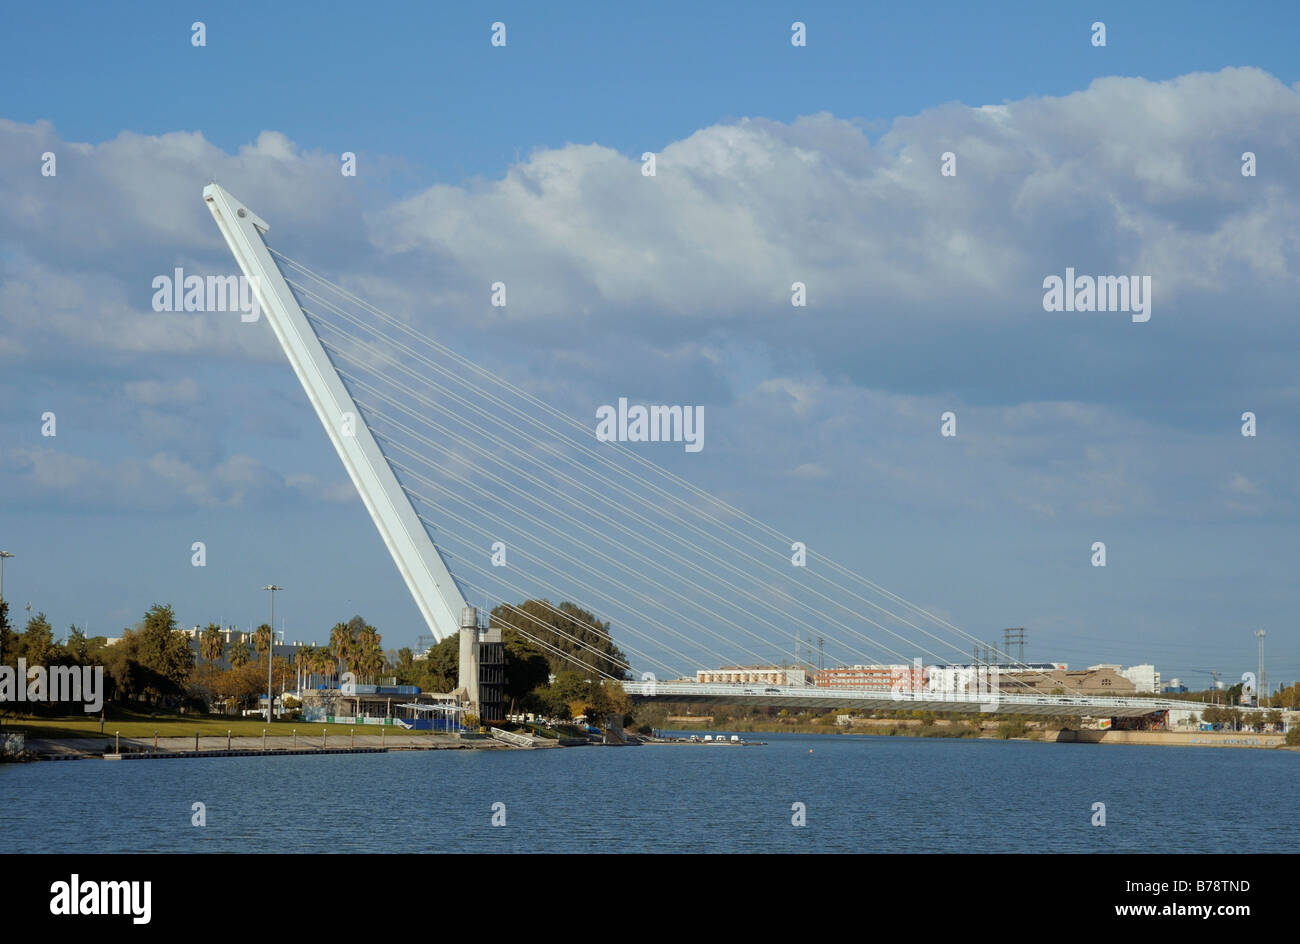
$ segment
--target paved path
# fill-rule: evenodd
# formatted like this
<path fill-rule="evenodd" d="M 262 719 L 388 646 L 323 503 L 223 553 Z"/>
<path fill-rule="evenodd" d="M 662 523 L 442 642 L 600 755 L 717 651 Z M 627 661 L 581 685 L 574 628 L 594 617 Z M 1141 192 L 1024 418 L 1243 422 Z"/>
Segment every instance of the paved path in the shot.
<path fill-rule="evenodd" d="M 462 740 L 446 735 L 373 734 L 333 735 L 323 738 L 320 733 L 310 736 L 300 733 L 296 736 L 247 737 L 203 736 L 198 739 L 198 751 L 259 751 L 265 748 L 269 750 L 338 750 L 355 749 L 422 750 L 445 749 L 510 749 L 505 745 L 493 740 Z M 49 758 L 96 756 L 107 752 L 112 753 L 118 743 L 123 753 L 150 752 L 154 750 L 154 738 L 121 738 L 119 743 L 111 734 L 102 737 L 57 739 L 27 739 L 27 750 Z M 195 752 L 195 737 L 159 737 L 156 744 L 159 752 Z"/>

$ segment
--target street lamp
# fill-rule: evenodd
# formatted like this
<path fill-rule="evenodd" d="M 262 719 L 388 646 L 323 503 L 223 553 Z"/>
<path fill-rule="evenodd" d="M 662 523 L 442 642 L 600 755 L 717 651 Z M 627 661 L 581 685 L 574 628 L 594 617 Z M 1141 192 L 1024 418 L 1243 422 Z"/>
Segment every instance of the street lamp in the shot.
<path fill-rule="evenodd" d="M 1256 706 L 1261 708 L 1263 704 L 1264 686 L 1264 679 L 1262 657 L 1262 653 L 1263 641 L 1267 633 L 1261 628 L 1254 633 L 1258 641 L 1258 672 L 1256 684 Z"/>
<path fill-rule="evenodd" d="M 0 599 L 3 599 L 3 568 L 4 560 L 16 556 L 8 551 L 0 551 Z"/>
<path fill-rule="evenodd" d="M 271 592 L 271 614 L 270 635 L 268 651 L 267 721 L 269 725 L 272 719 L 273 701 L 273 689 L 272 672 L 274 641 L 274 592 L 285 588 L 272 584 L 261 589 Z"/>
<path fill-rule="evenodd" d="M 0 600 L 4 600 L 3 591 L 3 570 L 4 560 L 16 556 L 8 551 L 0 551 Z M 0 643 L 2 643 L 4 639 L 0 639 Z"/>

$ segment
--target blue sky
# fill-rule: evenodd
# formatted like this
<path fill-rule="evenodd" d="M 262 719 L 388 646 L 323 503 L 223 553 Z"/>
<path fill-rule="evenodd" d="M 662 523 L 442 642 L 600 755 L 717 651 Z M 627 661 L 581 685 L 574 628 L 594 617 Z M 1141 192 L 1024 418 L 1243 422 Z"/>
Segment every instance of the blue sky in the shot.
<path fill-rule="evenodd" d="M 102 142 L 127 129 L 148 135 L 191 129 L 230 152 L 268 128 L 280 130 L 304 149 L 351 150 L 400 161 L 413 176 L 394 179 L 416 187 L 469 175 L 495 176 L 534 147 L 598 141 L 625 154 L 639 154 L 731 117 L 761 116 L 784 122 L 823 110 L 882 130 L 895 118 L 951 101 L 975 105 L 1076 91 L 1101 75 L 1141 76 L 1153 80 L 1241 65 L 1254 65 L 1287 82 L 1294 81 L 1293 39 L 1300 15 L 1292 3 L 1259 3 L 1229 8 L 1211 3 L 1057 3 L 1000 3 L 992 9 L 962 4 L 673 4 L 612 12 L 603 4 L 500 4 L 484 12 L 465 4 L 414 3 L 281 5 L 217 4 L 203 16 L 211 39 L 200 55 L 188 44 L 189 24 L 201 16 L 162 2 L 128 5 L 68 4 L 10 9 L 2 41 L 8 118 L 15 121 L 51 120 L 69 140 Z M 509 56 L 501 56 L 484 39 L 494 19 L 508 23 Z M 810 26 L 805 56 L 788 44 L 789 23 L 801 19 Z M 1104 51 L 1078 40 L 1097 19 L 1108 24 Z"/>
<path fill-rule="evenodd" d="M 270 334 L 149 312 L 149 279 L 178 265 L 224 273 L 231 263 L 197 195 L 213 175 L 270 219 L 276 245 L 341 280 L 391 276 L 388 299 L 425 330 L 579 416 L 621 395 L 708 406 L 717 449 L 661 460 L 786 532 L 808 533 L 835 558 L 986 639 L 1024 624 L 1035 660 L 1146 662 L 1193 683 L 1254 668 L 1254 628 L 1265 626 L 1273 682 L 1300 676 L 1295 629 L 1297 398 L 1297 109 L 1294 5 L 1024 4 L 979 8 L 747 4 L 640 8 L 500 6 L 486 12 L 418 4 L 207 7 L 66 5 L 11 9 L 0 45 L 0 393 L 0 547 L 20 555 L 5 568 L 9 599 L 47 612 L 61 631 L 72 621 L 114 634 L 156 601 L 172 602 L 185 623 L 262 621 L 268 580 L 290 586 L 279 605 L 291 638 L 325 639 L 330 624 L 360 611 L 397 646 L 423 631 L 415 610 Z M 1069 265 L 1096 272 L 1156 272 L 1153 321 L 1043 313 L 1040 280 Z M 624 198 L 609 181 L 646 149 L 660 153 L 664 199 Z M 504 266 L 513 287 L 511 316 L 495 318 L 480 290 Z M 780 308 L 783 285 L 809 271 L 812 322 Z M 599 250 L 643 239 L 661 258 L 647 274 Z M 915 169 L 951 146 L 960 155 L 956 189 Z M 934 434 L 942 410 L 958 411 L 960 452 Z M 208 541 L 210 566 L 190 568 L 190 541 Z M 1106 571 L 1087 565 L 1091 541 L 1108 541 Z M 1241 151 L 1260 153 L 1258 178 L 1237 174 Z M 358 153 L 358 178 L 339 178 L 338 153 Z M 1260 414 L 1260 437 L 1238 435 L 1242 410 Z M 43 150 L 60 155 L 56 179 L 38 175 Z M 42 411 L 58 413 L 56 440 L 39 436 Z M 790 47 L 791 21 L 807 23 L 808 48 Z M 507 48 L 489 46 L 491 21 L 507 23 Z M 207 48 L 189 45 L 193 20 L 207 24 Z M 1106 48 L 1089 44 L 1092 21 L 1106 22 Z"/>

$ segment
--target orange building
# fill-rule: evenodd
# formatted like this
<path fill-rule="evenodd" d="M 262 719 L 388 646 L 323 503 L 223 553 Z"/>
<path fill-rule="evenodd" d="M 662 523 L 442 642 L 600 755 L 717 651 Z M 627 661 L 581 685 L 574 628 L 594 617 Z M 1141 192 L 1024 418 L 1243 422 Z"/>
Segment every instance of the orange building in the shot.
<path fill-rule="evenodd" d="M 888 692 L 894 690 L 896 683 L 900 683 L 899 690 L 906 691 L 923 688 L 925 683 L 925 668 L 913 665 L 860 665 L 821 669 L 813 673 L 813 684 L 819 687 L 864 689 Z"/>

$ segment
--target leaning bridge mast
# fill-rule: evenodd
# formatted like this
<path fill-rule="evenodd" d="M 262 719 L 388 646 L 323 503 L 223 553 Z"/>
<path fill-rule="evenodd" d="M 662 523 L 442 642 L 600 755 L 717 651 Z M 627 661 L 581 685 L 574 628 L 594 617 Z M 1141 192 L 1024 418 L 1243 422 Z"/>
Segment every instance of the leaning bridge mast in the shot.
<path fill-rule="evenodd" d="M 204 187 L 203 198 L 244 275 L 250 280 L 260 306 L 380 534 L 435 640 L 460 633 L 459 685 L 480 717 L 479 682 L 479 648 L 477 613 L 464 598 L 328 356 L 263 239 L 270 226 L 216 183 Z"/>

